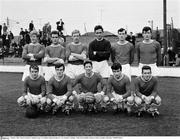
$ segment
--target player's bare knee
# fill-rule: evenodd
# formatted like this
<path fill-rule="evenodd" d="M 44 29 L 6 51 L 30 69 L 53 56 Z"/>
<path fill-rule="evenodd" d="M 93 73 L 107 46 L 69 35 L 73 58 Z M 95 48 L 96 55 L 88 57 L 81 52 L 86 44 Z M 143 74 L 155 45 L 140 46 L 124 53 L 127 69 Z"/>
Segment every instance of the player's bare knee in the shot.
<path fill-rule="evenodd" d="M 47 97 L 46 102 L 49 106 L 50 105 L 52 104 L 52 100 L 48 98 Z"/>
<path fill-rule="evenodd" d="M 69 96 L 68 101 L 73 102 L 74 100 L 74 96 L 70 95 L 72 96 Z"/>
<path fill-rule="evenodd" d="M 110 101 L 110 99 L 106 94 L 103 99 L 103 102 L 106 103 Z"/>
<path fill-rule="evenodd" d="M 161 104 L 162 98 L 161 100 L 160 96 L 156 96 L 155 99 L 156 104 L 159 105 Z"/>
<path fill-rule="evenodd" d="M 129 96 L 128 98 L 127 96 L 127 103 L 130 105 L 134 103 L 134 97 L 133 96 Z"/>
<path fill-rule="evenodd" d="M 134 99 L 134 100 L 137 105 L 141 105 L 142 103 L 142 99 L 141 98 L 136 96 Z"/>
<path fill-rule="evenodd" d="M 18 98 L 17 101 L 17 102 L 20 106 L 25 100 L 24 96 L 22 96 Z"/>

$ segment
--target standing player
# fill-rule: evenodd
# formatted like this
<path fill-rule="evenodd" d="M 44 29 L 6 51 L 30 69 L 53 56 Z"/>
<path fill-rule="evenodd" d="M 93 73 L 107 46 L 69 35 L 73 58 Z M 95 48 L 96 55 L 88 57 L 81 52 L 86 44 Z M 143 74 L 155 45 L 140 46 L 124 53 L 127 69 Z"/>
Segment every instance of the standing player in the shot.
<path fill-rule="evenodd" d="M 112 62 L 119 63 L 122 65 L 122 73 L 123 73 L 128 76 L 131 81 L 131 69 L 130 65 L 132 64 L 134 57 L 134 49 L 133 45 L 129 42 L 125 40 L 127 35 L 127 31 L 125 29 L 121 28 L 118 31 L 118 33 L 119 41 L 116 43 L 112 45 L 112 54 L 111 59 L 112 57 Z"/>
<path fill-rule="evenodd" d="M 158 70 L 157 66 L 160 66 L 161 60 L 161 50 L 160 43 L 156 41 L 151 39 L 152 33 L 152 31 L 150 27 L 145 27 L 142 29 L 143 39 L 144 37 L 143 41 L 138 43 L 136 47 L 137 49 L 137 54 L 139 66 L 139 72 L 140 72 L 143 66 L 146 65 L 150 66 L 152 70 L 152 74 L 155 76 L 157 76 L 159 74 L 159 70 Z"/>
<path fill-rule="evenodd" d="M 39 75 L 39 67 L 36 65 L 32 65 L 29 67 L 30 75 L 25 78 L 24 83 L 23 92 L 22 96 L 18 98 L 17 103 L 18 101 L 19 106 L 23 106 L 34 107 L 34 108 L 36 111 L 39 110 L 41 99 L 45 96 L 46 92 L 45 80 L 43 76 Z M 42 102 L 41 104 L 43 104 Z"/>
<path fill-rule="evenodd" d="M 41 67 L 42 60 L 44 57 L 45 51 L 45 47 L 38 43 L 38 32 L 36 31 L 31 31 L 30 35 L 31 39 L 31 43 L 24 46 L 22 54 L 22 58 L 26 61 L 26 65 L 24 71 L 22 79 L 23 82 L 26 76 L 27 77 L 29 74 L 29 66 L 32 65 L 39 65 L 40 73 L 42 76 L 43 74 L 42 65 Z"/>
<path fill-rule="evenodd" d="M 64 74 L 65 67 L 64 64 L 56 64 L 55 67 L 56 74 L 52 77 L 51 78 L 48 82 L 47 94 L 48 97 L 51 101 L 52 102 L 48 104 L 52 104 L 53 110 L 53 114 L 54 114 L 60 109 L 62 109 L 62 113 L 63 112 L 68 115 L 69 115 L 71 108 L 72 108 L 73 96 L 71 96 L 72 94 L 72 86 L 70 77 Z"/>
<path fill-rule="evenodd" d="M 119 63 L 113 63 L 113 66 L 112 64 L 111 68 L 113 72 L 113 76 L 112 76 L 108 79 L 107 92 L 108 95 L 110 99 L 110 101 L 114 102 L 113 108 L 117 113 L 119 110 L 123 110 L 127 109 L 127 112 L 130 113 L 131 113 L 131 106 L 132 106 L 134 102 L 134 98 L 131 94 L 130 83 L 130 79 L 125 75 L 121 73 L 122 69 L 121 64 Z"/>
<path fill-rule="evenodd" d="M 104 97 L 104 93 L 106 89 L 102 80 L 102 78 L 99 74 L 92 71 L 93 67 L 93 65 L 91 61 L 85 61 L 84 64 L 85 73 L 84 73 L 80 75 L 75 79 L 74 86 L 79 83 L 80 85 L 81 83 L 81 92 L 82 93 L 78 94 L 75 92 L 73 92 L 73 93 L 77 99 L 79 103 L 79 107 L 80 107 L 85 111 L 92 111 L 92 109 L 96 109 L 96 106 L 93 106 L 97 103 L 101 104 L 101 101 L 102 103 Z M 98 87 L 97 89 L 99 83 L 101 83 L 103 85 L 103 89 L 102 91 L 98 91 Z"/>
<path fill-rule="evenodd" d="M 45 55 L 44 62 L 47 63 L 47 67 L 45 69 L 45 80 L 48 81 L 49 81 L 49 80 L 55 73 L 55 71 L 54 66 L 58 64 L 64 63 L 65 59 L 65 48 L 59 44 L 59 32 L 57 31 L 53 31 L 52 30 L 51 35 L 52 44 L 46 48 L 45 53 Z"/>
<path fill-rule="evenodd" d="M 159 115 L 159 113 L 157 109 L 157 106 L 160 106 L 161 102 L 161 99 L 158 94 L 157 87 L 158 89 L 158 84 L 157 77 L 152 76 L 151 71 L 151 67 L 149 66 L 143 66 L 142 69 L 142 75 L 136 78 L 134 82 L 135 86 L 135 104 L 137 105 L 138 109 L 138 115 L 142 115 L 141 114 L 142 111 L 146 111 L 152 114 L 152 116 L 157 115 Z"/>
<path fill-rule="evenodd" d="M 108 61 L 110 56 L 111 50 L 111 45 L 109 41 L 103 38 L 103 27 L 100 25 L 96 25 L 98 26 L 95 26 L 94 30 L 96 38 L 96 39 L 92 41 L 89 45 L 88 56 L 89 54 L 89 59 L 92 60 L 94 72 L 100 73 L 100 74 L 103 78 L 107 78 L 110 77 L 111 71 L 110 67 L 108 65 Z"/>
<path fill-rule="evenodd" d="M 83 44 L 81 43 L 79 39 L 80 37 L 80 31 L 78 30 L 74 30 L 72 33 L 73 42 L 69 43 L 66 48 L 66 58 L 68 62 L 68 64 L 66 68 L 66 72 L 65 72 L 71 79 L 75 79 L 75 77 L 83 73 L 84 72 L 84 68 L 83 65 L 84 61 L 86 58 L 87 47 Z"/>

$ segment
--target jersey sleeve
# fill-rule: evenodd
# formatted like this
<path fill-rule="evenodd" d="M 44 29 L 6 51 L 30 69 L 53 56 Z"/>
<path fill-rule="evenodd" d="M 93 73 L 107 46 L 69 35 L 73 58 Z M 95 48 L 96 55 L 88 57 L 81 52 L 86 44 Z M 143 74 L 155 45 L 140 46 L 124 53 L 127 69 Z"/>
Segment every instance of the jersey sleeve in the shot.
<path fill-rule="evenodd" d="M 42 77 L 41 90 L 42 97 L 43 96 L 45 96 L 46 92 L 46 85 L 44 77 Z"/>
<path fill-rule="evenodd" d="M 94 60 L 95 59 L 95 55 L 93 53 L 94 50 L 93 47 L 94 46 L 92 41 L 89 45 L 88 54 L 88 56 L 90 60 Z"/>
<path fill-rule="evenodd" d="M 131 65 L 133 63 L 134 59 L 134 49 L 133 44 L 130 43 L 130 57 L 129 64 Z"/>
<path fill-rule="evenodd" d="M 70 45 L 69 43 L 66 47 L 65 51 L 66 59 L 68 60 L 69 57 L 71 53 L 70 49 Z"/>
<path fill-rule="evenodd" d="M 66 56 L 65 52 L 66 54 L 65 48 L 61 46 L 62 47 L 61 54 L 60 53 L 61 59 L 63 59 L 65 62 Z"/>
<path fill-rule="evenodd" d="M 125 80 L 125 84 L 126 92 L 123 96 L 123 98 L 126 98 L 131 95 L 130 82 L 130 80 L 126 75 Z"/>
<path fill-rule="evenodd" d="M 67 81 L 67 93 L 66 94 L 68 98 L 72 93 L 72 85 L 71 80 L 68 76 Z"/>
<path fill-rule="evenodd" d="M 72 82 L 73 87 L 77 85 L 77 84 L 82 82 L 81 81 L 83 75 L 81 73 L 80 75 L 76 77 L 73 83 Z"/>
<path fill-rule="evenodd" d="M 49 46 L 45 48 L 45 57 L 49 57 Z"/>
<path fill-rule="evenodd" d="M 157 66 L 160 66 L 161 64 L 161 48 L 160 43 L 156 41 L 157 46 L 156 44 L 157 48 L 156 49 L 157 57 Z"/>
<path fill-rule="evenodd" d="M 111 48 L 110 52 L 111 50 L 111 60 L 114 64 L 115 58 L 115 44 L 112 44 Z"/>
<path fill-rule="evenodd" d="M 26 77 L 23 84 L 23 94 L 26 95 L 28 91 L 28 77 Z"/>
<path fill-rule="evenodd" d="M 22 54 L 22 58 L 26 60 L 28 60 L 32 57 L 28 56 L 27 57 L 28 51 L 28 44 L 24 46 Z"/>
<path fill-rule="evenodd" d="M 151 95 L 154 96 L 156 96 L 158 92 L 157 89 L 158 85 L 158 81 L 156 77 L 154 77 L 153 81 L 154 81 L 152 93 Z"/>
<path fill-rule="evenodd" d="M 136 48 L 137 56 L 137 60 L 139 65 L 140 59 L 140 43 L 138 43 L 135 48 Z"/>
<path fill-rule="evenodd" d="M 111 92 L 112 88 L 112 78 L 111 76 L 108 80 L 107 85 L 107 94 L 109 97 L 110 98 L 114 97 L 113 96 Z"/>
<path fill-rule="evenodd" d="M 48 82 L 47 90 L 47 94 L 52 94 L 53 92 L 53 76 Z"/>

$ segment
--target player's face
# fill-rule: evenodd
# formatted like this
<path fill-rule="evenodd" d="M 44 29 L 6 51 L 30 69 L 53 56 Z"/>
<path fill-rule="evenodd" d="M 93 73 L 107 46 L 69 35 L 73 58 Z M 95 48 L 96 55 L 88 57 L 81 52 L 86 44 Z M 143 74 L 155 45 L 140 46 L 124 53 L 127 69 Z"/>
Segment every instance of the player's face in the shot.
<path fill-rule="evenodd" d="M 33 34 L 34 35 L 31 35 L 30 39 L 31 37 L 31 42 L 33 43 L 37 43 L 38 40 L 37 35 Z"/>
<path fill-rule="evenodd" d="M 145 70 L 143 70 L 142 75 L 142 76 L 147 82 L 151 77 L 151 70 L 149 69 Z"/>
<path fill-rule="evenodd" d="M 73 39 L 74 44 L 75 43 L 79 43 L 80 34 L 78 33 L 74 33 L 72 37 Z"/>
<path fill-rule="evenodd" d="M 63 67 L 61 67 L 59 68 L 54 69 L 56 70 L 57 77 L 58 76 L 60 77 L 63 76 L 64 71 Z"/>
<path fill-rule="evenodd" d="M 118 36 L 120 41 L 124 41 L 125 40 L 127 35 L 126 35 L 125 31 L 121 31 L 123 32 L 118 32 Z"/>
<path fill-rule="evenodd" d="M 52 34 L 51 39 L 53 44 L 55 44 L 55 45 L 59 43 L 59 38 L 57 34 Z"/>
<path fill-rule="evenodd" d="M 151 38 L 151 31 L 149 29 L 146 33 L 144 30 L 143 34 L 143 38 L 146 40 L 152 39 Z"/>
<path fill-rule="evenodd" d="M 91 73 L 93 68 L 91 64 L 87 63 L 89 64 L 84 65 L 86 66 L 84 67 L 87 74 Z"/>
<path fill-rule="evenodd" d="M 103 35 L 103 33 L 102 29 L 99 29 L 95 31 L 95 35 L 98 40 L 102 39 Z"/>
<path fill-rule="evenodd" d="M 31 67 L 30 74 L 33 79 L 36 79 L 38 76 L 39 71 L 35 69 L 32 69 Z"/>
<path fill-rule="evenodd" d="M 113 71 L 113 75 L 117 78 L 120 78 L 121 76 L 121 70 L 119 69 L 117 70 L 111 70 Z"/>

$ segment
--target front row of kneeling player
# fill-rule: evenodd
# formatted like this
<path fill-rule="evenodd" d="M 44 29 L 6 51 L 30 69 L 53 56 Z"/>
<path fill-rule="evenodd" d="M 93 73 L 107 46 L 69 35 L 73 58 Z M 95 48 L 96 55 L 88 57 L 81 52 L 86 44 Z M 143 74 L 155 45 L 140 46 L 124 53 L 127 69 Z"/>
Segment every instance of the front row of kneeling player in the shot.
<path fill-rule="evenodd" d="M 122 69 L 121 65 L 119 63 L 115 63 L 111 66 L 113 74 L 108 80 L 106 84 L 99 74 L 92 71 L 93 67 L 91 61 L 85 61 L 84 64 L 85 73 L 82 74 L 75 78 L 75 80 L 71 80 L 68 76 L 64 74 L 65 67 L 63 63 L 55 66 L 56 74 L 48 81 L 46 93 L 46 85 L 45 81 L 43 77 L 39 75 L 39 70 L 38 66 L 34 65 L 30 66 L 30 75 L 25 79 L 24 84 L 24 92 L 22 96 L 18 98 L 17 102 L 21 106 L 26 108 L 26 113 L 27 117 L 36 117 L 39 112 L 52 112 L 54 115 L 57 111 L 61 111 L 68 115 L 69 115 L 71 110 L 77 110 L 85 112 L 90 112 L 92 111 L 97 112 L 101 111 L 105 112 L 110 109 L 115 112 L 123 111 L 127 111 L 128 114 L 137 113 L 139 117 L 142 111 L 145 111 L 151 114 L 152 116 L 159 115 L 157 108 L 161 103 L 161 99 L 158 95 L 157 88 L 157 78 L 151 75 L 151 68 L 148 66 L 144 66 L 142 69 L 142 75 L 134 79 L 134 88 L 132 88 L 129 78 L 125 75 L 121 73 Z M 72 89 L 76 86 L 79 87 L 78 84 L 81 85 L 80 89 L 76 91 Z"/>

